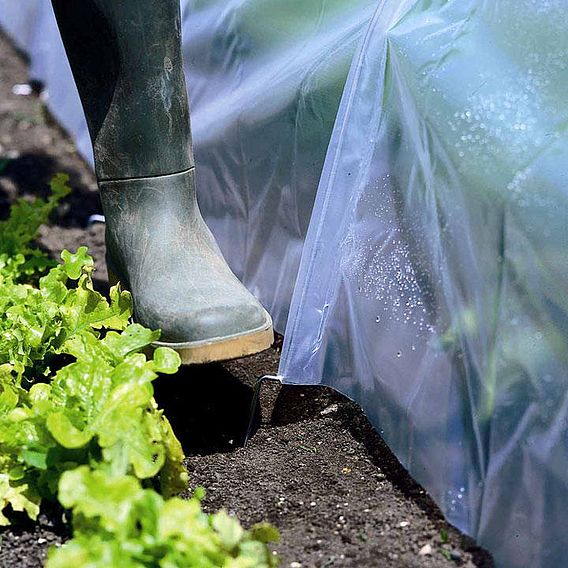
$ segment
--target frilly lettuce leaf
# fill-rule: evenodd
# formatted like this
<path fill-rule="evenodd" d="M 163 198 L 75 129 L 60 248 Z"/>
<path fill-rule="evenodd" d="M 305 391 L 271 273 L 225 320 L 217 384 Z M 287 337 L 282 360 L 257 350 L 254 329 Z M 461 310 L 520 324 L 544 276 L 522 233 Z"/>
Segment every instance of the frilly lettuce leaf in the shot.
<path fill-rule="evenodd" d="M 12 480 L 8 474 L 0 474 L 0 526 L 6 526 L 10 524 L 8 519 L 1 513 L 9 504 L 14 512 L 26 512 L 29 517 L 35 520 L 39 513 L 39 508 L 40 498 L 27 484 Z"/>
<path fill-rule="evenodd" d="M 130 294 L 114 286 L 109 301 L 93 289 L 91 275 L 93 267 L 92 260 L 83 248 L 74 253 L 62 252 L 63 264 L 51 269 L 39 282 L 39 288 L 0 279 L 0 333 L 0 474 L 18 472 L 18 485 L 11 485 L 0 505 L 2 510 L 28 487 L 33 494 L 54 499 L 60 475 L 82 464 L 144 479 L 159 476 L 164 494 L 174 494 L 184 490 L 187 484 L 183 452 L 168 423 L 156 406 L 151 383 L 160 373 L 175 373 L 181 364 L 178 354 L 166 348 L 157 348 L 152 359 L 141 353 L 159 338 L 159 333 L 129 322 L 132 304 Z M 48 363 L 53 357 L 70 356 L 75 360 L 52 375 Z M 76 287 L 68 287 L 73 278 L 76 282 Z"/>
<path fill-rule="evenodd" d="M 71 189 L 68 184 L 69 176 L 65 174 L 57 174 L 50 184 L 51 194 L 47 200 L 37 199 L 30 201 L 23 199 L 18 200 L 11 206 L 9 218 L 0 222 L 0 279 L 17 281 L 23 279 L 28 281 L 38 274 L 43 273 L 46 269 L 51 268 L 54 264 L 47 256 L 36 248 L 32 247 L 31 243 L 37 236 L 40 226 L 46 223 L 49 217 L 58 205 L 61 199 L 70 193 Z"/>
<path fill-rule="evenodd" d="M 60 549 L 51 549 L 46 568 L 74 568 L 78 566 L 89 566 L 93 568 L 120 568 L 124 566 L 176 568 L 271 568 L 277 565 L 277 560 L 267 547 L 267 543 L 277 541 L 278 531 L 266 525 L 253 527 L 250 531 L 245 530 L 236 519 L 222 511 L 214 515 L 203 514 L 200 502 L 201 491 L 188 501 L 175 498 L 165 500 L 153 490 L 143 488 L 137 480 L 129 476 L 114 476 L 102 471 L 91 471 L 86 466 L 62 475 L 58 497 L 62 504 L 73 511 L 74 538 Z"/>
<path fill-rule="evenodd" d="M 64 250 L 62 256 L 64 263 L 54 268 L 45 276 L 40 279 L 38 288 L 23 284 L 15 284 L 12 280 L 0 278 L 0 335 L 0 364 L 10 363 L 18 377 L 33 382 L 39 377 L 49 374 L 49 363 L 54 356 L 64 352 L 66 343 L 87 336 L 98 338 L 101 330 L 123 330 L 128 326 L 132 311 L 131 295 L 117 287 L 112 288 L 109 301 L 93 289 L 92 280 L 93 260 L 86 253 L 86 247 L 81 247 L 74 255 Z M 69 281 L 77 280 L 76 287 L 68 287 Z"/>
<path fill-rule="evenodd" d="M 0 396 L 0 447 L 11 456 L 14 463 L 30 470 L 38 492 L 48 496 L 53 492 L 59 477 L 66 469 L 89 463 L 93 467 L 147 479 L 159 476 L 165 494 L 176 494 L 187 487 L 187 475 L 183 466 L 183 451 L 169 424 L 155 404 L 151 382 L 157 377 L 154 362 L 141 353 L 130 354 L 118 363 L 111 349 L 95 338 L 83 340 L 74 339 L 70 352 L 78 357 L 77 361 L 62 368 L 49 383 L 35 383 L 28 392 L 16 385 L 5 384 Z M 89 357 L 94 353 L 100 354 L 94 358 Z"/>

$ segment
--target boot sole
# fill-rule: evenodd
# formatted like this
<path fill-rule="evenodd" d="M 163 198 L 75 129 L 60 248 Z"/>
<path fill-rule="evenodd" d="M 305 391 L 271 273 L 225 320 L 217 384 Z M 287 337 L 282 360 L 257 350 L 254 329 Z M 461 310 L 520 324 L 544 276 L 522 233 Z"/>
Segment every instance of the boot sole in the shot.
<path fill-rule="evenodd" d="M 200 341 L 179 343 L 162 342 L 158 341 L 152 344 L 152 348 L 163 347 L 168 347 L 179 353 L 183 365 L 202 364 L 230 360 L 257 354 L 271 347 L 274 341 L 274 334 L 271 316 L 266 311 L 267 323 L 260 328 L 240 334 Z M 109 268 L 108 273 L 109 283 L 111 287 L 120 281 Z"/>
<path fill-rule="evenodd" d="M 274 334 L 271 319 L 267 326 L 259 330 L 228 337 L 221 338 L 213 340 L 182 343 L 154 342 L 153 347 L 168 347 L 178 352 L 184 365 L 210 363 L 240 358 L 259 353 L 269 348 L 274 343 Z"/>

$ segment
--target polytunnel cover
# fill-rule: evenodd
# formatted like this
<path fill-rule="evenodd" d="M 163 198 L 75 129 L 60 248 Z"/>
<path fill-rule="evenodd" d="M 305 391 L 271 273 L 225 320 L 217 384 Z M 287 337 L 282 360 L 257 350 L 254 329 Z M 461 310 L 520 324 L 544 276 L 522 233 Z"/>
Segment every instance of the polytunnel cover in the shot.
<path fill-rule="evenodd" d="M 541 568 L 564 566 L 568 551 L 565 527 L 568 523 L 568 255 L 568 0 L 182 0 L 185 52 L 202 209 L 232 267 L 269 309 L 282 332 L 290 309 L 279 376 L 286 383 L 329 385 L 358 401 L 400 460 L 436 499 L 448 519 L 493 552 L 499 566 Z M 48 0 L 0 0 L 0 23 L 31 56 L 31 75 L 47 83 L 50 107 L 87 156 L 91 145 Z"/>
<path fill-rule="evenodd" d="M 305 247 L 289 321 L 281 372 L 285 381 L 329 385 L 358 401 L 409 472 L 431 492 L 449 520 L 493 552 L 499 565 L 510 567 L 562 567 L 568 555 L 568 454 L 567 450 L 568 370 L 568 4 L 564 1 L 506 0 L 404 1 L 381 2 L 351 69 L 331 141 Z"/>

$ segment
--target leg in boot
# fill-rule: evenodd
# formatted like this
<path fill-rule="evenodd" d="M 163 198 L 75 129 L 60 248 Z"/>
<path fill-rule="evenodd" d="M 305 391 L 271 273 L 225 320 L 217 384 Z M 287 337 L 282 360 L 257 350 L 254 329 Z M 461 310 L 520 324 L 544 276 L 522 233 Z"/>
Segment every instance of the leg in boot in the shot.
<path fill-rule="evenodd" d="M 162 329 L 161 343 L 176 348 L 187 363 L 227 359 L 260 351 L 270 345 L 273 336 L 270 316 L 230 271 L 200 214 L 196 199 L 194 168 L 180 41 L 179 0 L 53 0 L 53 5 L 84 108 L 93 144 L 97 176 L 106 220 L 107 258 L 109 269 L 133 294 L 136 320 L 149 327 Z"/>

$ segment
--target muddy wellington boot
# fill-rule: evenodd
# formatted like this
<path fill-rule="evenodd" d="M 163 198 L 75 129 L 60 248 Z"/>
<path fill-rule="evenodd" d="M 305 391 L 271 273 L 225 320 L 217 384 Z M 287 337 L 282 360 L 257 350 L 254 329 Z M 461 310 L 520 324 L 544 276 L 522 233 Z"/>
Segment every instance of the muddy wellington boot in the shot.
<path fill-rule="evenodd" d="M 269 347 L 273 339 L 272 323 L 269 314 L 238 280 L 228 267 L 200 213 L 196 198 L 194 165 L 181 51 L 181 21 L 179 0 L 53 0 L 53 6 L 85 112 L 94 149 L 96 170 L 106 222 L 107 261 L 109 270 L 133 295 L 136 322 L 163 332 L 159 343 L 177 349 L 185 363 L 199 363 L 234 358 L 258 352 Z"/>

